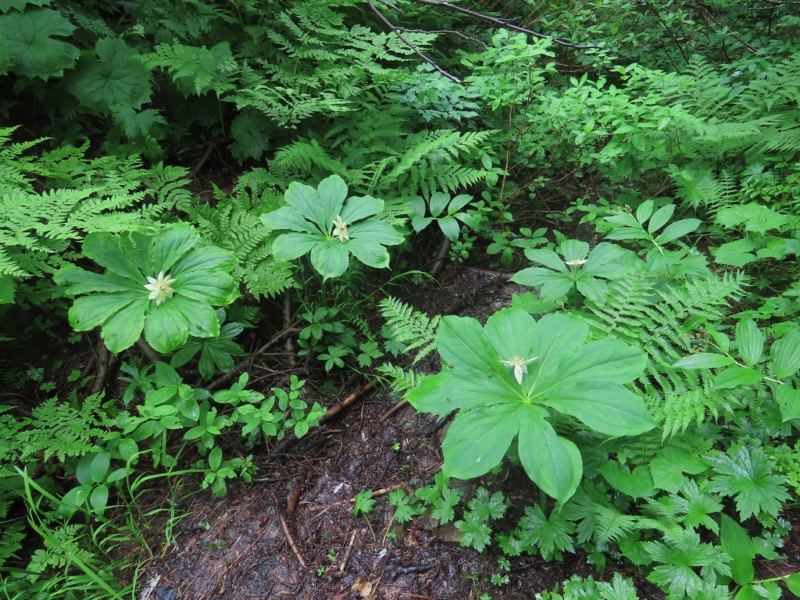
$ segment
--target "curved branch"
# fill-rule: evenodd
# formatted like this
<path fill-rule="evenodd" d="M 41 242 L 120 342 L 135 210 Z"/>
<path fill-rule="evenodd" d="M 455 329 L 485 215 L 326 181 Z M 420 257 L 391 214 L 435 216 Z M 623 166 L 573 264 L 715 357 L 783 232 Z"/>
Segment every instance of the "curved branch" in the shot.
<path fill-rule="evenodd" d="M 385 25 L 391 29 L 394 34 L 418 56 L 433 67 L 438 72 L 455 83 L 462 84 L 462 80 L 445 70 L 421 51 L 418 47 L 409 40 L 401 33 L 400 29 L 393 24 L 375 5 L 373 0 L 367 0 L 371 9 Z"/>
<path fill-rule="evenodd" d="M 525 33 L 540 39 L 550 39 L 555 43 L 560 45 L 577 49 L 592 49 L 599 48 L 599 46 L 589 45 L 581 45 L 554 37 L 549 35 L 539 33 L 524 27 L 513 24 L 509 20 L 484 14 L 449 2 L 433 0 L 412 0 L 415 2 L 427 5 L 441 7 L 477 18 L 483 20 L 491 22 L 504 28 Z"/>

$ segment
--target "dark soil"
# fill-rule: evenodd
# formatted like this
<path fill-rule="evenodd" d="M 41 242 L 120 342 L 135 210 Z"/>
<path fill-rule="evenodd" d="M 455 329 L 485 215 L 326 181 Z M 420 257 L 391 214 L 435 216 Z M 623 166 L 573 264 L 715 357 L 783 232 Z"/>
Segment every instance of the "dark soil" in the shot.
<path fill-rule="evenodd" d="M 261 477 L 251 483 L 233 485 L 224 499 L 205 493 L 195 496 L 183 509 L 188 514 L 180 523 L 178 541 L 142 573 L 140 600 L 207 599 L 393 599 L 476 600 L 484 593 L 495 599 L 533 598 L 536 591 L 547 590 L 574 574 L 599 576 L 583 557 L 567 556 L 564 562 L 545 562 L 529 556 L 511 560 L 510 583 L 497 587 L 488 581 L 497 571 L 497 556 L 491 549 L 483 554 L 459 547 L 460 532 L 450 524 L 439 527 L 425 515 L 402 527 L 392 521 L 394 508 L 385 500 L 387 492 L 402 485 L 409 493 L 429 482 L 441 466 L 441 429 L 432 415 L 420 414 L 408 406 L 386 417 L 395 402 L 374 391 L 280 454 L 266 450 L 256 458 Z M 438 285 L 417 296 L 417 307 L 432 314 L 455 313 L 483 318 L 510 303 L 512 295 L 525 291 L 493 271 L 451 265 L 443 271 Z M 518 516 L 532 498 L 532 485 L 511 473 L 506 479 L 504 491 L 513 504 L 509 512 Z M 377 503 L 369 516 L 353 516 L 353 496 L 366 490 L 374 490 Z M 497 489 L 499 479 L 468 483 L 467 498 L 480 483 Z M 660 597 L 644 584 L 642 598 Z M 344 389 L 342 398 L 353 390 Z"/>

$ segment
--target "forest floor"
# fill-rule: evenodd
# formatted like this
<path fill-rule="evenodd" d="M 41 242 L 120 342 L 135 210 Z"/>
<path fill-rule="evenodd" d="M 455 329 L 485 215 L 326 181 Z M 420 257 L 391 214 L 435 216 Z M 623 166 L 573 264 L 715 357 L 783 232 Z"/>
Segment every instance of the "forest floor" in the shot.
<path fill-rule="evenodd" d="M 598 574 L 583 556 L 568 555 L 563 562 L 548 562 L 529 556 L 512 559 L 508 583 L 497 587 L 490 582 L 491 575 L 500 572 L 496 563 L 500 554 L 492 547 L 482 554 L 459 546 L 461 532 L 450 524 L 439 526 L 424 514 L 404 526 L 392 521 L 394 509 L 386 500 L 387 492 L 403 485 L 409 493 L 429 483 L 441 465 L 442 427 L 437 426 L 436 417 L 406 407 L 390 413 L 397 400 L 365 387 L 362 380 L 341 391 L 341 398 L 356 392 L 359 400 L 307 436 L 278 452 L 266 450 L 253 458 L 261 469 L 254 482 L 230 485 L 228 495 L 217 499 L 209 493 L 196 494 L 180 507 L 186 513 L 177 527 L 177 542 L 139 574 L 140 600 L 217 599 L 296 599 L 300 600 L 383 599 L 478 600 L 484 594 L 496 599 L 530 599 L 574 574 L 609 579 L 617 565 L 610 559 L 606 574 Z M 430 314 L 457 314 L 481 319 L 511 303 L 511 296 L 526 291 L 490 270 L 452 264 L 443 270 L 437 283 L 414 291 L 414 307 Z M 464 483 L 467 499 L 478 484 L 503 491 L 512 504 L 502 525 L 511 526 L 534 497 L 533 484 L 512 470 L 501 475 Z M 377 501 L 371 514 L 353 516 L 353 496 L 371 489 Z M 625 572 L 640 584 L 642 599 L 664 597 L 636 573 Z M 438 360 L 423 368 L 438 370 Z"/>

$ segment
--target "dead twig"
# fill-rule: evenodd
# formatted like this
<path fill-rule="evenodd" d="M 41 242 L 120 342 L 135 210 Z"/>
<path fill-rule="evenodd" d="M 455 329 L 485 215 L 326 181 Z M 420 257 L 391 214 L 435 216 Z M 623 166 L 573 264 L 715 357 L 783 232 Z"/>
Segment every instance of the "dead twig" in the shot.
<path fill-rule="evenodd" d="M 294 539 L 291 534 L 287 524 L 283 516 L 280 514 L 279 519 L 288 544 L 290 548 L 293 552 L 303 568 L 308 568 L 296 544 Z"/>
<path fill-rule="evenodd" d="M 208 390 L 212 391 L 217 389 L 237 375 L 254 359 L 268 350 L 286 336 L 292 333 L 296 333 L 300 330 L 290 326 L 283 329 L 276 334 L 268 341 L 249 355 L 247 360 L 240 361 L 230 372 L 223 375 L 212 382 L 207 386 Z"/>
<path fill-rule="evenodd" d="M 395 404 L 392 408 L 387 411 L 379 418 L 379 422 L 383 422 L 410 404 L 407 399 L 404 399 L 399 402 Z"/>
<path fill-rule="evenodd" d="M 445 259 L 450 249 L 451 245 L 451 240 L 444 235 L 434 258 L 431 262 L 431 266 L 429 273 L 432 277 L 436 277 L 441 270 L 445 263 Z"/>
<path fill-rule="evenodd" d="M 136 342 L 136 345 L 149 361 L 154 364 L 160 361 L 162 359 L 159 355 L 143 338 L 139 338 Z"/>
<path fill-rule="evenodd" d="M 341 575 L 344 571 L 354 548 L 354 544 L 357 533 L 357 530 L 354 530 L 351 536 L 348 547 L 342 560 L 339 567 L 339 572 Z"/>
<path fill-rule="evenodd" d="M 362 396 L 374 388 L 373 384 L 368 382 L 360 389 L 350 394 L 339 403 L 329 408 L 323 416 L 319 419 L 320 424 L 326 422 L 335 416 L 340 412 L 352 404 Z"/>

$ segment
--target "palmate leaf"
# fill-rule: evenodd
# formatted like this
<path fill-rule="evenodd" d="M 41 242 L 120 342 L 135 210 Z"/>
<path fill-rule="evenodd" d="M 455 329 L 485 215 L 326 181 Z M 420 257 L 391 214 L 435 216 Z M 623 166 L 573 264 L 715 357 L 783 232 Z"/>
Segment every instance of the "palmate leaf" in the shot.
<path fill-rule="evenodd" d="M 76 47 L 69 43 L 53 38 L 71 35 L 75 28 L 59 11 L 43 8 L 29 9 L 23 13 L 11 12 L 0 16 L 0 38 L 5 40 L 12 58 L 12 69 L 18 76 L 47 79 L 56 76 L 62 76 L 65 69 L 74 67 L 80 53 Z"/>
<path fill-rule="evenodd" d="M 717 475 L 712 478 L 712 491 L 735 498 L 736 507 L 742 521 L 752 516 L 757 516 L 763 513 L 774 517 L 778 515 L 784 502 L 790 498 L 785 485 L 786 477 L 773 473 L 773 463 L 761 448 L 752 446 L 731 447 L 726 454 L 719 452 L 707 457 Z"/>
<path fill-rule="evenodd" d="M 82 62 L 67 83 L 68 88 L 86 108 L 99 112 L 110 112 L 112 106 L 122 105 L 136 109 L 140 108 L 142 104 L 149 101 L 151 92 L 149 69 L 134 58 L 139 53 L 119 38 L 100 39 L 95 46 L 97 59 L 92 58 Z"/>
<path fill-rule="evenodd" d="M 635 435 L 651 429 L 655 424 L 641 399 L 623 386 L 643 373 L 645 362 L 642 352 L 619 342 L 606 340 L 585 343 L 590 329 L 583 321 L 561 314 L 547 315 L 537 322 L 526 312 L 516 309 L 505 309 L 490 317 L 484 327 L 471 318 L 447 317 L 442 319 L 437 339 L 440 355 L 451 368 L 425 379 L 420 386 L 409 394 L 409 400 L 417 409 L 443 415 L 456 410 L 461 411 L 449 429 L 443 445 L 446 474 L 460 478 L 476 477 L 487 472 L 502 460 L 514 438 L 518 436 L 518 454 L 528 475 L 546 493 L 563 502 L 573 494 L 581 478 L 582 466 L 580 454 L 573 443 L 558 436 L 548 422 L 547 407 L 575 417 L 591 428 L 610 435 Z"/>

